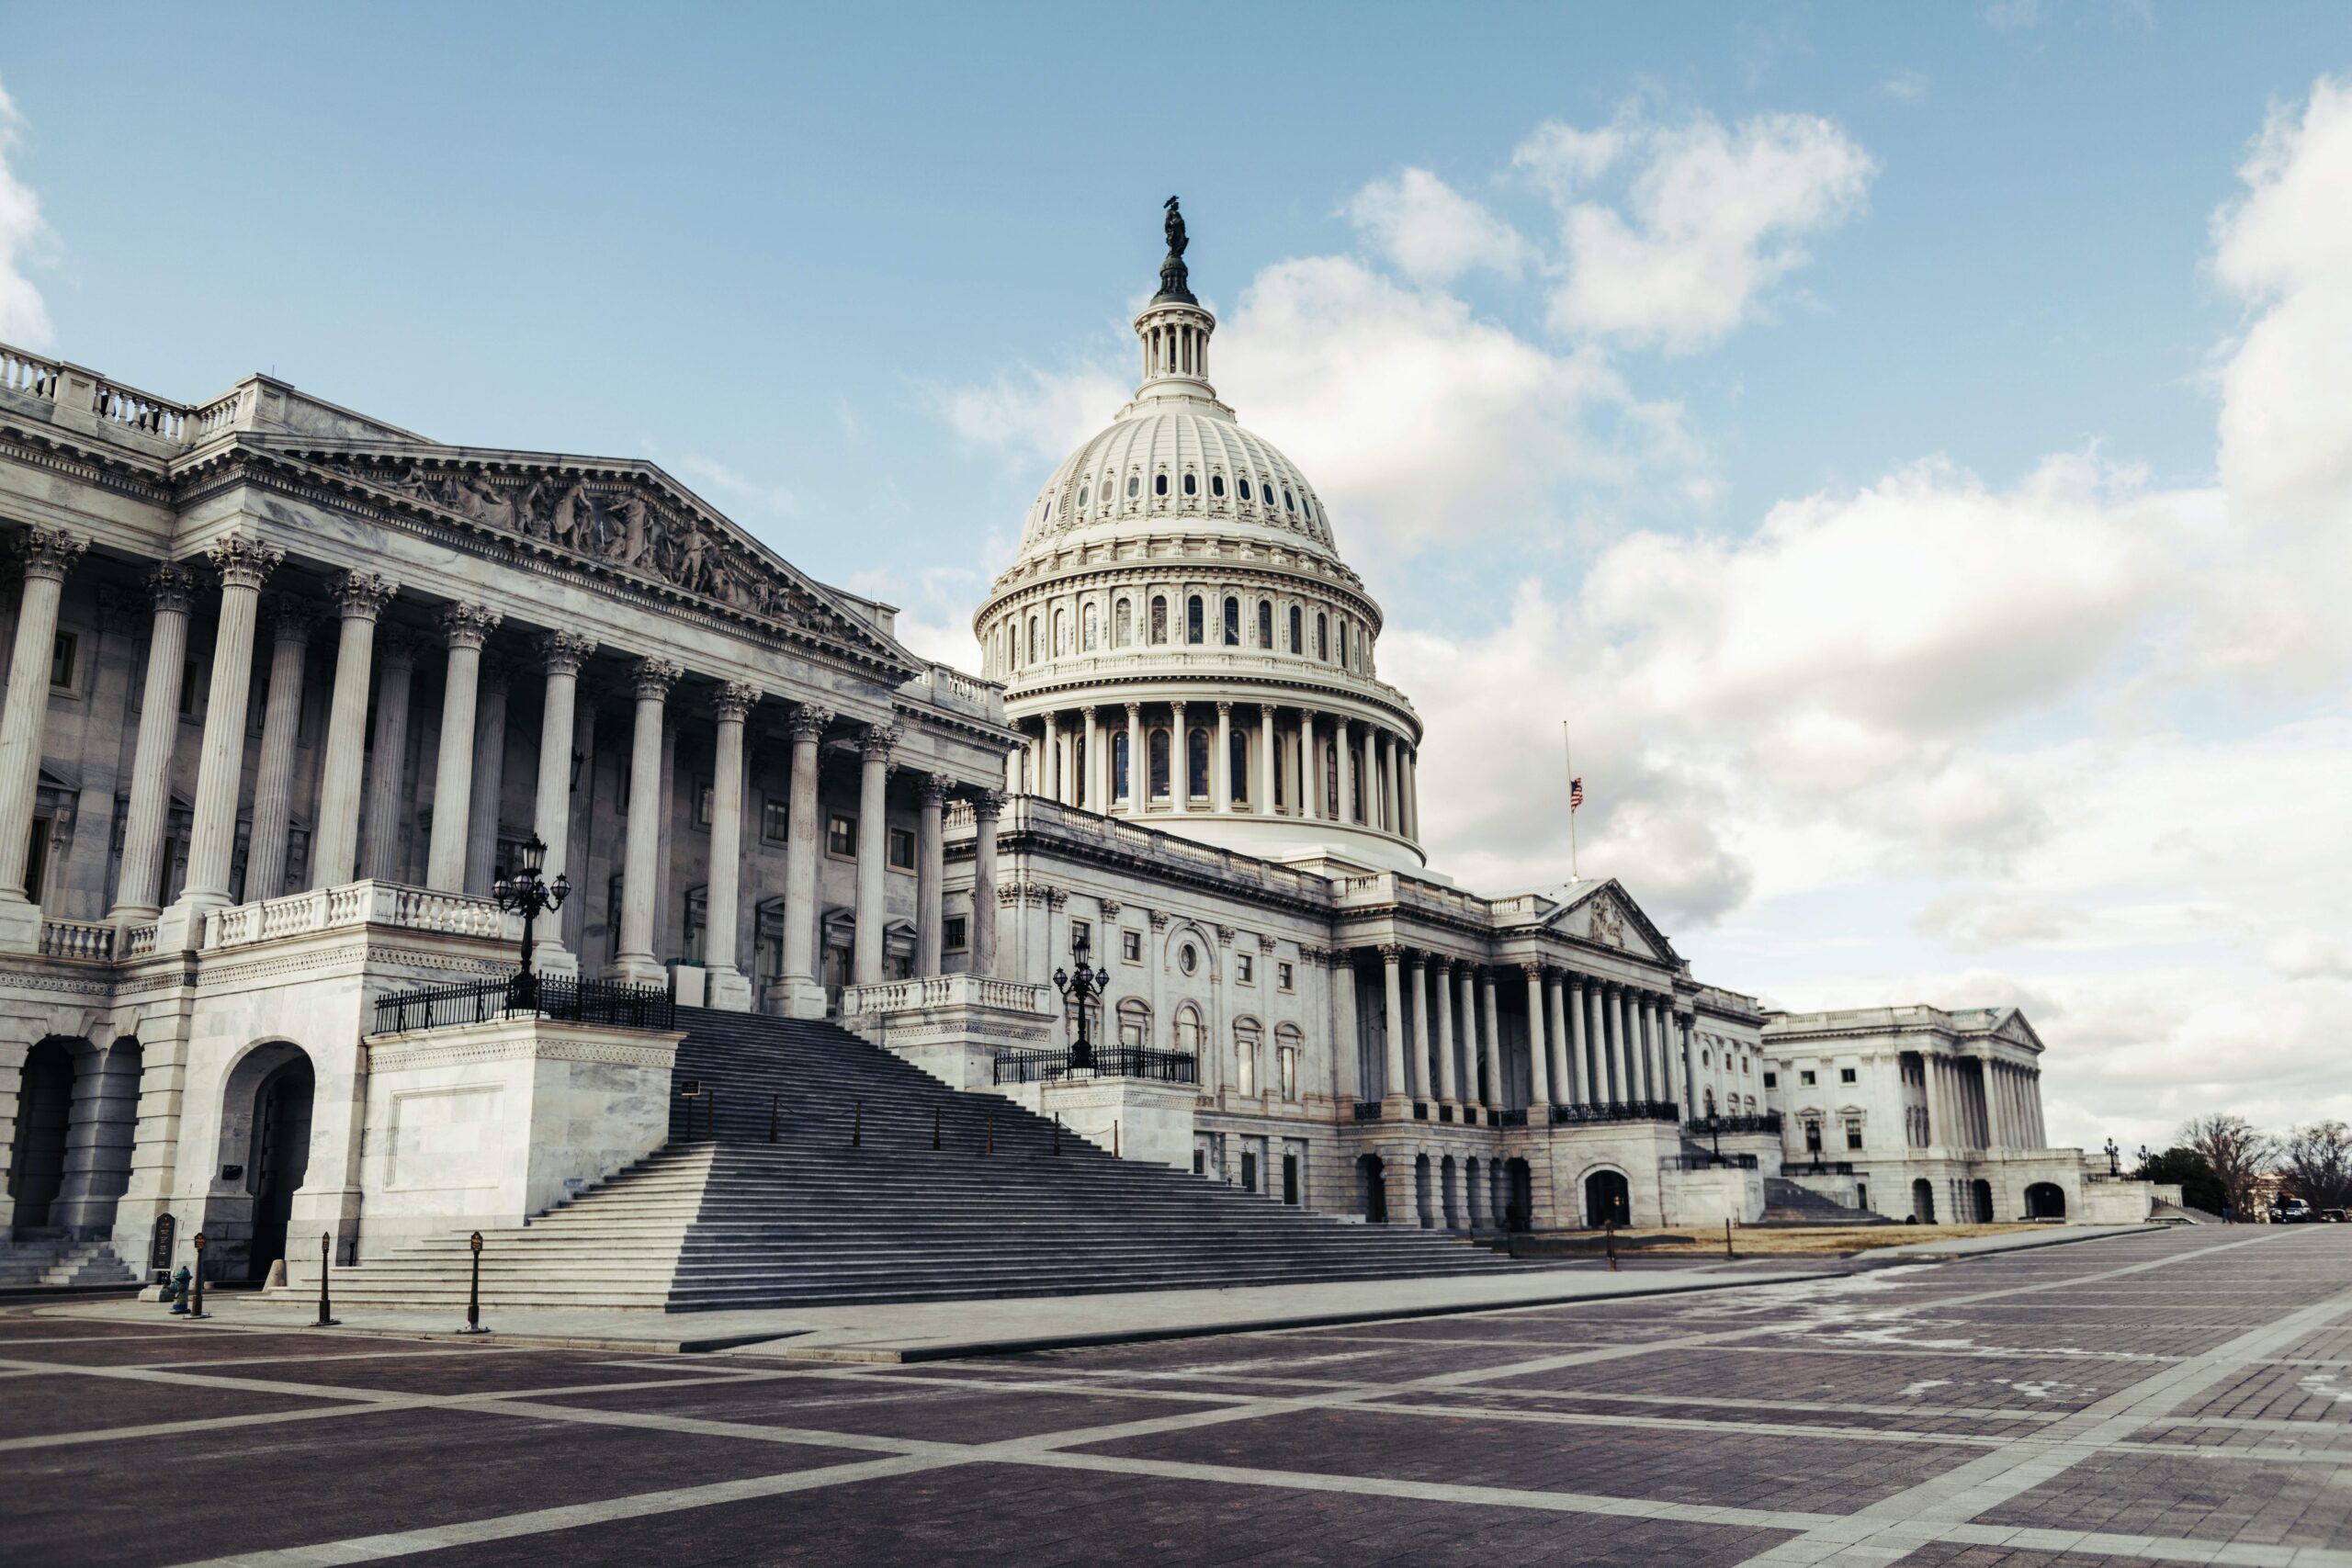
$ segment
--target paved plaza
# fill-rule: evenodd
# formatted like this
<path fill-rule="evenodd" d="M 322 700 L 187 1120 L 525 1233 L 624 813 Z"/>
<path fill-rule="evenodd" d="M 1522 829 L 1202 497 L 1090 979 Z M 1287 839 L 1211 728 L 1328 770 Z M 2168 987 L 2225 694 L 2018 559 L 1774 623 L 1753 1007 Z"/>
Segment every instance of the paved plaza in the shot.
<path fill-rule="evenodd" d="M 1909 1564 L 1952 1568 L 2201 1562 L 2352 1567 L 2352 1231 L 2210 1227 L 1716 1292 L 896 1366 L 815 1365 L 744 1353 L 680 1356 L 520 1348 L 90 1316 L 55 1306 L 0 1312 L 0 1559 L 9 1563 L 355 1563 L 404 1556 L 451 1568 L 494 1563 L 1451 1563 Z"/>

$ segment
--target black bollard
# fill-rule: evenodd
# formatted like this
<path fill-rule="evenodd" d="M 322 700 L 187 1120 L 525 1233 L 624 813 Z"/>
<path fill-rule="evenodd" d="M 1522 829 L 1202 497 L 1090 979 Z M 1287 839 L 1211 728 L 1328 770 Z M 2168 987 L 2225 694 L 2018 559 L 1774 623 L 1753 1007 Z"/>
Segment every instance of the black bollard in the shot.
<path fill-rule="evenodd" d="M 315 1326 L 335 1326 L 339 1322 L 332 1316 L 329 1279 L 331 1264 L 331 1234 L 322 1231 L 321 1240 L 322 1272 L 318 1319 Z"/>
<path fill-rule="evenodd" d="M 480 1269 L 483 1238 L 481 1232 L 475 1231 L 470 1235 L 471 1270 L 467 1325 L 457 1332 L 466 1335 L 484 1335 L 491 1332 L 481 1325 L 480 1308 Z"/>
<path fill-rule="evenodd" d="M 1115 1158 L 1120 1156 L 1120 1124 L 1118 1120 L 1114 1119 L 1114 1148 L 1113 1152 Z"/>
<path fill-rule="evenodd" d="M 1619 1271 L 1619 1267 L 1615 1245 L 1615 1225 L 1612 1219 L 1605 1224 L 1605 1243 L 1609 1268 L 1611 1272 Z"/>
<path fill-rule="evenodd" d="M 196 1252 L 192 1303 L 188 1315 L 192 1318 L 202 1318 L 208 1315 L 203 1308 L 204 1252 L 208 1244 L 206 1235 L 199 1230 L 191 1240 Z"/>
<path fill-rule="evenodd" d="M 1724 1255 L 1727 1259 L 1735 1258 L 1731 1220 L 1727 1217 L 1724 1223 Z"/>

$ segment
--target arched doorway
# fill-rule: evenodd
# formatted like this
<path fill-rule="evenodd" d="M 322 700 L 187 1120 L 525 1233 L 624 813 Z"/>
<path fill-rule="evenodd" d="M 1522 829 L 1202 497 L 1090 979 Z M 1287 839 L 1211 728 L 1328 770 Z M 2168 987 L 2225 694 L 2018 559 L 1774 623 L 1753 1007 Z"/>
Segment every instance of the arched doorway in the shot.
<path fill-rule="evenodd" d="M 1918 1224 L 1936 1224 L 1936 1217 L 1933 1184 L 1926 1179 L 1917 1179 L 1912 1184 L 1912 1221 Z"/>
<path fill-rule="evenodd" d="M 1464 1188 L 1469 1227 L 1475 1231 L 1487 1228 L 1488 1224 L 1486 1198 L 1482 1186 L 1486 1177 L 1480 1162 L 1476 1156 L 1467 1156 L 1464 1163 Z"/>
<path fill-rule="evenodd" d="M 1383 1224 L 1388 1224 L 1388 1209 L 1384 1162 L 1378 1155 L 1366 1153 L 1357 1161 L 1362 1196 L 1362 1213 L 1366 1223 Z"/>
<path fill-rule="evenodd" d="M 270 1266 L 284 1256 L 292 1199 L 306 1175 L 310 1148 L 314 1075 L 308 1056 L 300 1055 L 271 1071 L 256 1091 L 249 1189 L 254 1194 L 254 1227 L 247 1262 L 247 1278 L 258 1281 L 266 1278 Z"/>
<path fill-rule="evenodd" d="M 35 1228 L 51 1225 L 51 1210 L 62 1188 L 75 1075 L 74 1060 L 64 1043 L 53 1037 L 37 1043 L 27 1056 L 20 1077 L 16 1133 L 8 1167 L 7 1190 L 12 1200 L 12 1225 Z"/>
<path fill-rule="evenodd" d="M 1630 1224 L 1630 1188 L 1626 1176 L 1615 1170 L 1600 1169 L 1591 1173 L 1585 1181 L 1586 1224 L 1593 1228 L 1611 1224 L 1621 1227 Z"/>
<path fill-rule="evenodd" d="M 1432 1201 L 1432 1173 L 1430 1160 L 1426 1153 L 1416 1156 L 1414 1169 L 1415 1181 L 1416 1216 L 1421 1228 L 1433 1228 L 1435 1223 Z"/>
<path fill-rule="evenodd" d="M 1989 1181 L 1982 1178 L 1970 1181 L 1970 1191 L 1974 1220 L 1979 1224 L 1992 1224 L 1995 1217 L 1994 1198 Z"/>
<path fill-rule="evenodd" d="M 2065 1196 L 2063 1188 L 2053 1183 L 2041 1182 L 2029 1185 L 2024 1192 L 2027 1218 L 2040 1220 L 2063 1220 L 2066 1213 Z"/>
<path fill-rule="evenodd" d="M 1526 1159 L 1514 1157 L 1504 1163 L 1505 1180 L 1504 1224 L 1506 1230 L 1525 1231 L 1532 1228 L 1532 1190 L 1531 1170 Z"/>
<path fill-rule="evenodd" d="M 1451 1231 L 1462 1228 L 1457 1201 L 1457 1183 L 1459 1168 L 1453 1156 L 1450 1155 L 1443 1156 L 1441 1165 L 1443 1228 Z"/>

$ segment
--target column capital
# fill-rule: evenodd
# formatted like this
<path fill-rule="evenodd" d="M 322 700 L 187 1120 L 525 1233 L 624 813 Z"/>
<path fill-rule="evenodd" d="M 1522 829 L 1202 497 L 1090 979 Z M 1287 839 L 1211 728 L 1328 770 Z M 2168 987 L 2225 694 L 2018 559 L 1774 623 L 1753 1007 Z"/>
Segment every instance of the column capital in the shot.
<path fill-rule="evenodd" d="M 385 605 L 398 592 L 398 583 L 379 572 L 349 570 L 329 580 L 327 593 L 343 618 L 376 620 Z"/>
<path fill-rule="evenodd" d="M 1278 704 L 1265 703 L 1259 705 L 1262 722 L 1269 724 L 1273 723 Z"/>
<path fill-rule="evenodd" d="M 1531 982 L 1539 982 L 1544 977 L 1546 971 L 1545 965 L 1536 961 L 1522 961 L 1519 966 L 1525 977 Z"/>
<path fill-rule="evenodd" d="M 228 534 L 208 545 L 204 552 L 220 576 L 224 589 L 233 587 L 257 589 L 283 560 L 284 550 L 247 534 Z"/>
<path fill-rule="evenodd" d="M 804 703 L 796 706 L 786 721 L 786 731 L 794 739 L 820 739 L 836 716 L 832 711 L 819 705 Z"/>
<path fill-rule="evenodd" d="M 545 671 L 551 675 L 577 675 L 588 658 L 595 652 L 598 645 L 594 637 L 577 631 L 557 630 L 547 633 L 540 640 L 539 650 Z"/>
<path fill-rule="evenodd" d="M 919 803 L 927 807 L 943 807 L 953 790 L 953 782 L 944 775 L 936 773 L 921 774 L 917 788 Z"/>
<path fill-rule="evenodd" d="M 1114 898 L 1103 897 L 1097 900 L 1100 910 L 1106 919 L 1115 919 L 1125 907 L 1122 902 Z"/>
<path fill-rule="evenodd" d="M 662 700 L 684 673 L 683 666 L 672 660 L 650 657 L 639 660 L 632 667 L 630 678 L 635 695 L 639 699 Z"/>
<path fill-rule="evenodd" d="M 456 603 L 445 606 L 436 616 L 446 645 L 451 649 L 481 648 L 503 618 L 500 613 L 481 605 L 465 603 Z"/>
<path fill-rule="evenodd" d="M 1144 705 L 1138 702 L 1130 702 L 1124 705 L 1125 708 L 1132 722 L 1138 720 Z"/>
<path fill-rule="evenodd" d="M 1006 793 L 1000 789 L 983 789 L 972 795 L 971 803 L 976 820 L 994 820 L 1001 817 L 1006 799 Z"/>
<path fill-rule="evenodd" d="M 867 761 L 880 761 L 888 765 L 901 737 L 901 732 L 895 725 L 868 725 L 859 738 L 858 748 L 862 758 Z"/>
<path fill-rule="evenodd" d="M 64 529 L 43 525 L 28 525 L 18 543 L 18 554 L 26 578 L 62 581 L 88 550 L 89 538 Z"/>
<path fill-rule="evenodd" d="M 1098 709 L 1096 705 L 1091 704 L 1080 705 L 1078 710 L 1088 722 L 1095 722 Z"/>
<path fill-rule="evenodd" d="M 726 682 L 719 685 L 712 698 L 713 710 L 718 721 L 740 723 L 746 719 L 751 709 L 758 704 L 763 694 L 756 685 L 742 682 Z"/>
<path fill-rule="evenodd" d="M 1236 705 L 1228 700 L 1220 700 L 1216 703 L 1216 711 L 1221 718 L 1229 717 L 1232 710 Z"/>
<path fill-rule="evenodd" d="M 1400 963 L 1404 958 L 1405 951 L 1400 944 L 1391 943 L 1379 944 L 1376 949 L 1385 964 L 1393 964 Z"/>
<path fill-rule="evenodd" d="M 169 611 L 185 613 L 191 609 L 198 584 L 196 574 L 185 566 L 166 563 L 151 570 L 141 581 L 150 597 L 153 608 L 158 614 Z"/>
<path fill-rule="evenodd" d="M 319 616 L 314 600 L 274 593 L 264 601 L 263 614 L 272 629 L 274 642 L 280 644 L 289 643 L 307 646 Z"/>

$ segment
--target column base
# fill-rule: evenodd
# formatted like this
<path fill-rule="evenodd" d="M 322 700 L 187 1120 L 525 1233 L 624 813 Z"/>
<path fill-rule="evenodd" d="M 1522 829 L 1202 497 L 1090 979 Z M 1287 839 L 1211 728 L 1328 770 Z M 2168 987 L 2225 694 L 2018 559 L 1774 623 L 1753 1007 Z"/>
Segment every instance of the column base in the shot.
<path fill-rule="evenodd" d="M 212 909 L 231 907 L 229 899 L 223 898 L 200 903 L 187 898 L 162 911 L 158 918 L 156 949 L 157 953 L 193 952 L 201 945 L 204 932 L 205 916 Z"/>
<path fill-rule="evenodd" d="M 707 1006 L 717 1010 L 746 1012 L 751 1010 L 752 988 L 750 977 L 731 968 L 712 968 L 707 971 Z"/>
<path fill-rule="evenodd" d="M 827 1001 L 823 987 L 810 976 L 785 976 L 768 984 L 764 999 L 767 1011 L 789 1018 L 821 1020 L 826 1014 Z"/>
<path fill-rule="evenodd" d="M 667 986 L 669 982 L 668 967 L 647 955 L 623 954 L 609 967 L 607 978 L 638 986 Z"/>
<path fill-rule="evenodd" d="M 0 894 L 0 952 L 34 953 L 39 950 L 42 919 L 41 908 L 27 898 L 20 890 L 11 889 Z"/>

